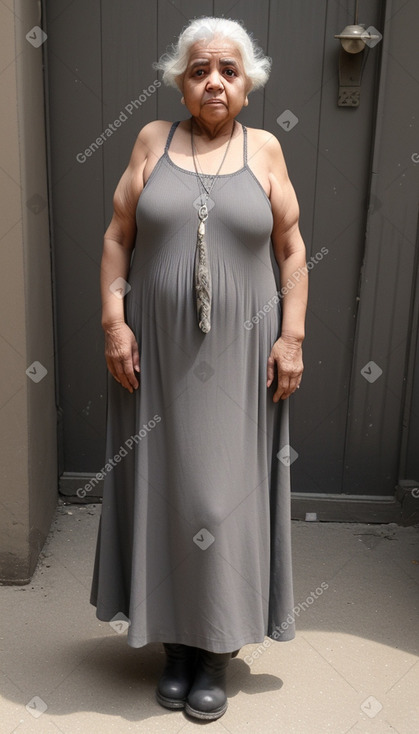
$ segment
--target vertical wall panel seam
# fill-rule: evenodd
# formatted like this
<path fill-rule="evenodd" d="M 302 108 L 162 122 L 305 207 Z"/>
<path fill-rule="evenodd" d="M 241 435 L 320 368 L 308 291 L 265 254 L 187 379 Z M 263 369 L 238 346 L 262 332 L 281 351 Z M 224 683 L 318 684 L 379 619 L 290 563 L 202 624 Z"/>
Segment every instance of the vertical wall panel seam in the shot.
<path fill-rule="evenodd" d="M 315 202 L 317 197 L 318 181 L 319 157 L 319 153 L 321 130 L 322 111 L 323 93 L 325 62 L 325 44 L 327 25 L 327 19 L 329 8 L 329 2 L 327 2 L 324 23 L 323 48 L 321 78 L 321 84 L 319 104 L 318 110 L 319 110 L 318 116 L 317 133 L 316 160 L 316 168 L 314 188 L 313 197 L 314 195 L 314 204 L 312 214 L 312 218 L 310 230 L 311 232 L 310 242 L 307 249 L 308 249 L 311 256 L 313 249 L 313 245 L 315 230 L 316 206 Z"/>
<path fill-rule="evenodd" d="M 271 0 L 268 0 L 268 4 L 267 23 L 268 25 L 266 35 L 266 44 L 265 55 L 269 55 L 270 43 L 271 40 L 270 35 L 270 30 L 271 22 L 270 24 L 271 14 Z M 266 99 L 266 85 L 263 89 L 263 94 L 262 117 L 262 129 L 265 129 L 265 121 Z"/>
<path fill-rule="evenodd" d="M 156 61 L 159 57 L 159 46 L 158 48 L 159 40 L 159 22 L 160 4 L 160 0 L 157 0 L 156 7 L 156 39 L 155 43 L 156 51 Z M 158 88 L 156 95 L 156 119 L 158 120 L 160 119 L 159 106 L 159 101 L 160 91 Z M 161 71 L 160 73 L 160 77 L 158 72 L 156 72 L 156 78 L 161 78 Z"/>
<path fill-rule="evenodd" d="M 405 383 L 403 391 L 402 404 L 402 420 L 401 424 L 399 458 L 398 473 L 398 481 L 411 478 L 407 475 L 408 452 L 410 440 L 410 419 L 412 411 L 412 403 L 414 395 L 413 391 L 415 384 L 415 375 L 419 318 L 419 246 L 419 221 L 418 219 L 417 234 L 417 242 L 415 250 L 415 266 L 414 271 L 415 275 L 412 289 L 411 300 L 409 324 L 409 337 L 407 341 L 405 361 L 406 368 L 405 375 Z M 415 482 L 416 477 L 411 477 Z"/>
<path fill-rule="evenodd" d="M 63 429 L 60 401 L 59 380 L 58 347 L 57 289 L 56 273 L 55 240 L 53 209 L 52 180 L 52 143 L 50 109 L 50 94 L 49 55 L 45 44 L 42 49 L 43 58 L 44 102 L 46 159 L 46 166 L 48 201 L 48 216 L 50 247 L 51 286 L 52 308 L 52 321 L 53 329 L 52 338 L 54 354 L 53 359 L 55 377 L 54 388 L 57 417 L 57 433 L 56 437 L 57 445 L 57 483 L 64 467 L 64 452 Z M 41 27 L 46 31 L 48 24 L 47 0 L 42 0 L 42 17 Z"/>
<path fill-rule="evenodd" d="M 101 130 L 104 130 L 104 114 L 103 110 L 104 106 L 104 80 L 103 76 L 104 72 L 103 61 L 103 45 L 104 41 L 103 24 L 103 0 L 99 0 L 100 31 L 100 57 L 101 79 Z M 103 231 L 106 227 L 105 214 L 106 210 L 105 185 L 105 169 L 103 145 L 100 152 L 101 157 L 102 179 L 102 198 L 103 206 L 102 210 L 103 214 Z"/>

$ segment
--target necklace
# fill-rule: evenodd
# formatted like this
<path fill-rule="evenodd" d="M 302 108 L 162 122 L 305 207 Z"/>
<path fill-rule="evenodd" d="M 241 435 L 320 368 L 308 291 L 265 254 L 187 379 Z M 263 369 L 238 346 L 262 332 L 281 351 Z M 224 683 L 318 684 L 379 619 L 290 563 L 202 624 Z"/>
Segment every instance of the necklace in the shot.
<path fill-rule="evenodd" d="M 208 210 L 207 203 L 212 190 L 226 158 L 231 142 L 235 125 L 234 119 L 228 142 L 222 159 L 217 171 L 214 175 L 204 174 L 201 175 L 198 170 L 196 152 L 193 133 L 193 123 L 191 119 L 191 142 L 192 154 L 195 171 L 204 192 L 205 192 L 204 201 L 198 208 L 199 223 L 197 233 L 197 242 L 195 254 L 195 261 L 194 276 L 196 299 L 198 322 L 199 327 L 203 333 L 209 333 L 211 326 L 211 277 L 208 262 L 208 253 L 205 238 L 205 223 L 208 218 Z M 211 178 L 211 182 L 207 185 L 202 178 Z"/>
<path fill-rule="evenodd" d="M 212 175 L 210 174 L 200 174 L 197 165 L 197 153 L 194 140 L 193 125 L 191 121 L 191 140 L 192 154 L 195 171 L 198 177 L 202 187 L 205 192 L 205 207 L 217 177 L 218 176 L 225 161 L 231 142 L 235 126 L 235 121 L 234 119 L 229 139 L 222 160 L 216 173 Z M 206 178 L 213 178 L 208 188 L 204 182 L 202 176 Z M 208 210 L 204 213 L 208 214 Z"/>

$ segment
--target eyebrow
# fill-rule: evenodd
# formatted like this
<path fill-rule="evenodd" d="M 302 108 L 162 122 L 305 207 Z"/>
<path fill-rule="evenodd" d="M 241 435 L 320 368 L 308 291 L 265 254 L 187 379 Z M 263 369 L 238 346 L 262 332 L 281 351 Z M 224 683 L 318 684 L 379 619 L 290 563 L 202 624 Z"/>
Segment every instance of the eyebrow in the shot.
<path fill-rule="evenodd" d="M 208 59 L 200 59 L 196 60 L 191 64 L 189 68 L 192 70 L 200 66 L 208 66 L 210 62 L 209 61 Z M 220 59 L 220 64 L 224 66 L 233 66 L 238 69 L 238 65 L 237 62 L 233 59 L 225 58 L 227 59 Z"/>

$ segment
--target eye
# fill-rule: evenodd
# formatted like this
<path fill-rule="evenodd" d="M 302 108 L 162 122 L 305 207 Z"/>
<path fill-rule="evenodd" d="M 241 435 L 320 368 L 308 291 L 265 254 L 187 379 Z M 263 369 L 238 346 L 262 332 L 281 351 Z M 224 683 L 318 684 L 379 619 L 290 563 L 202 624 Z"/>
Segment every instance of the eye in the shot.
<path fill-rule="evenodd" d="M 225 69 L 225 74 L 230 77 L 236 76 L 236 73 L 234 69 L 230 68 L 229 69 Z"/>

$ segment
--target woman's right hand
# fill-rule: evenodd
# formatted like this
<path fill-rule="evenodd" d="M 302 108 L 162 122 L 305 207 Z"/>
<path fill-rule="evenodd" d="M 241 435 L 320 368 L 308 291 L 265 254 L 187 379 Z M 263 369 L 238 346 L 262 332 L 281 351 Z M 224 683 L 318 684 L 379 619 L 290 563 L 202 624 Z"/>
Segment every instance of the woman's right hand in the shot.
<path fill-rule="evenodd" d="M 112 376 L 125 388 L 131 393 L 139 387 L 139 383 L 134 372 L 135 369 L 139 374 L 140 370 L 139 351 L 137 342 L 134 334 L 127 324 L 125 323 L 116 324 L 105 328 L 105 355 L 108 368 Z"/>

